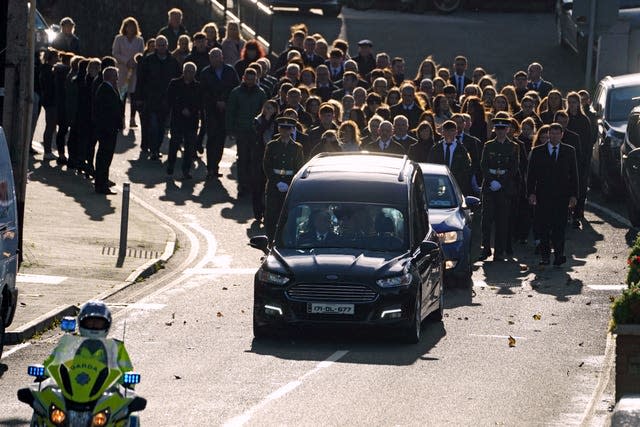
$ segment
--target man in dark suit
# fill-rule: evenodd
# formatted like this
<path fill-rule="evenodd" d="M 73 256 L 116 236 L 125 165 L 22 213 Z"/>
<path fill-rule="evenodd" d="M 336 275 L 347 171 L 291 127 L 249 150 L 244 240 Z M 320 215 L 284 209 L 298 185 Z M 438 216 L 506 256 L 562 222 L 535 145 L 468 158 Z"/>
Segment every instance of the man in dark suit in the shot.
<path fill-rule="evenodd" d="M 301 103 L 302 95 L 300 89 L 293 87 L 287 91 L 286 98 L 286 102 L 285 109 L 292 109 L 296 112 L 297 116 L 296 120 L 297 120 L 303 125 L 308 128 L 313 124 L 313 119 L 311 115 L 305 110 Z"/>
<path fill-rule="evenodd" d="M 353 91 L 356 87 L 358 82 L 358 78 L 356 73 L 352 71 L 346 71 L 343 76 L 342 83 L 342 88 L 334 91 L 331 96 L 334 100 L 342 101 L 342 98 L 346 95 L 352 95 Z"/>
<path fill-rule="evenodd" d="M 477 138 L 466 132 L 467 124 L 470 126 L 472 121 L 470 116 L 465 113 L 457 113 L 452 116 L 452 120 L 456 123 L 457 129 L 457 143 L 461 143 L 466 149 L 471 159 L 472 171 L 473 171 L 471 179 L 471 188 L 475 194 L 479 194 L 482 181 L 482 174 L 480 164 L 483 147 L 483 143 Z"/>
<path fill-rule="evenodd" d="M 527 88 L 530 90 L 534 90 L 539 93 L 541 99 L 545 98 L 548 94 L 553 88 L 553 84 L 550 82 L 543 79 L 542 76 L 543 68 L 541 64 L 535 62 L 530 64 L 528 68 L 528 79 Z"/>
<path fill-rule="evenodd" d="M 579 134 L 568 129 L 569 117 L 567 113 L 562 110 L 560 110 L 555 113 L 554 118 L 554 122 L 558 123 L 562 126 L 563 130 L 562 143 L 569 145 L 575 149 L 577 159 L 581 159 L 582 151 L 582 142 L 580 138 Z"/>
<path fill-rule="evenodd" d="M 451 120 L 444 121 L 442 128 L 443 139 L 434 145 L 430 152 L 428 162 L 433 163 L 442 164 L 448 166 L 461 189 L 464 195 L 468 195 L 472 194 L 471 188 L 472 164 L 471 158 L 467 150 L 464 145 L 457 142 L 457 126 L 455 122 Z"/>
<path fill-rule="evenodd" d="M 401 102 L 391 107 L 390 112 L 391 117 L 394 118 L 399 115 L 405 116 L 408 120 L 410 129 L 415 129 L 419 123 L 420 117 L 424 111 L 415 101 L 415 89 L 409 81 L 402 84 L 400 89 L 401 93 Z"/>
<path fill-rule="evenodd" d="M 527 191 L 529 203 L 535 207 L 535 216 L 534 220 L 540 236 L 541 265 L 548 265 L 550 261 L 550 241 L 554 243 L 554 266 L 560 266 L 566 262 L 566 257 L 564 253 L 565 231 L 568 215 L 568 208 L 572 209 L 576 206 L 579 189 L 576 154 L 572 146 L 561 143 L 564 128 L 558 123 L 553 123 L 550 128 L 549 135 L 550 139 L 549 143 L 534 148 L 530 154 L 527 178 Z"/>
<path fill-rule="evenodd" d="M 403 146 L 405 152 L 408 152 L 410 147 L 414 144 L 418 142 L 417 139 L 409 135 L 409 123 L 407 118 L 402 115 L 397 115 L 393 120 L 393 129 L 394 131 L 393 140 Z"/>
<path fill-rule="evenodd" d="M 372 52 L 373 43 L 370 40 L 366 39 L 358 42 L 358 55 L 352 59 L 357 63 L 359 72 L 361 76 L 366 76 L 375 68 L 376 62 L 375 58 Z"/>
<path fill-rule="evenodd" d="M 315 88 L 311 89 L 311 93 L 321 98 L 322 101 L 325 102 L 331 99 L 333 92 L 338 89 L 333 83 L 330 78 L 330 73 L 328 67 L 325 65 L 321 65 L 316 68 L 316 84 Z"/>
<path fill-rule="evenodd" d="M 159 30 L 158 35 L 159 37 L 161 35 L 167 38 L 169 51 L 176 50 L 178 38 L 182 35 L 189 35 L 182 23 L 183 15 L 181 10 L 177 8 L 174 8 L 168 11 L 168 24 L 164 27 Z"/>
<path fill-rule="evenodd" d="M 302 59 L 305 66 L 313 68 L 315 70 L 319 65 L 324 64 L 324 59 L 315 53 L 316 43 L 316 39 L 311 36 L 307 36 L 304 40 L 303 46 L 304 50 L 302 53 Z"/>
<path fill-rule="evenodd" d="M 466 70 L 468 66 L 468 62 L 466 56 L 458 55 L 454 60 L 453 69 L 454 73 L 451 75 L 449 83 L 455 86 L 456 88 L 458 99 L 464 92 L 464 88 L 468 85 L 472 83 L 471 79 L 465 75 Z"/>
<path fill-rule="evenodd" d="M 339 241 L 339 237 L 331 228 L 331 215 L 328 211 L 321 210 L 311 214 L 309 219 L 310 223 L 310 226 L 308 231 L 300 235 L 298 241 L 299 245 L 307 247 L 327 247 Z"/>
<path fill-rule="evenodd" d="M 335 82 L 342 79 L 344 72 L 344 65 L 343 67 L 344 55 L 340 49 L 334 48 L 330 50 L 329 59 L 325 61 L 325 65 L 328 67 L 330 74 L 330 78 L 332 82 Z"/>
<path fill-rule="evenodd" d="M 320 142 L 323 134 L 328 130 L 337 130 L 338 126 L 334 123 L 335 116 L 335 112 L 332 106 L 328 103 L 324 103 L 320 106 L 319 115 L 320 123 L 309 130 L 309 143 L 302 147 L 304 148 L 306 159 L 310 158 L 311 152 Z"/>
<path fill-rule="evenodd" d="M 219 172 L 219 164 L 222 157 L 225 142 L 226 130 L 226 103 L 232 90 L 240 84 L 238 75 L 233 67 L 224 63 L 224 58 L 220 48 L 212 48 L 209 54 L 210 65 L 204 68 L 200 75 L 203 94 L 207 128 L 207 180 L 223 176 Z"/>
<path fill-rule="evenodd" d="M 114 154 L 117 138 L 118 131 L 123 130 L 124 110 L 123 105 L 117 90 L 118 72 L 117 68 L 113 67 L 107 67 L 103 72 L 103 81 L 98 88 L 94 101 L 93 108 L 96 120 L 95 125 L 96 134 L 99 144 L 96 157 L 95 186 L 96 193 L 108 195 L 116 194 L 109 189 L 109 170 Z"/>
<path fill-rule="evenodd" d="M 364 151 L 384 153 L 394 154 L 398 154 L 402 155 L 406 154 L 405 150 L 402 145 L 399 144 L 393 140 L 393 126 L 391 122 L 387 121 L 383 121 L 378 128 L 378 138 L 374 141 L 366 145 L 363 149 Z"/>

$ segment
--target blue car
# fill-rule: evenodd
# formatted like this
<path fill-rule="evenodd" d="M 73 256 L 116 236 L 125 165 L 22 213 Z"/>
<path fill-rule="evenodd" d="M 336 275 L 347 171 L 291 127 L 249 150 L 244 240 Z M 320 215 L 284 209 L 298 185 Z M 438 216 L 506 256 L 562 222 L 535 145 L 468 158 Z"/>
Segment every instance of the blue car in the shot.
<path fill-rule="evenodd" d="M 471 251 L 471 239 L 472 209 L 480 204 L 480 200 L 473 196 L 464 196 L 450 170 L 444 165 L 425 163 L 420 164 L 423 173 L 429 210 L 429 220 L 432 227 L 438 234 L 444 254 L 445 264 L 445 282 L 454 285 L 469 285 L 471 281 L 472 270 Z"/>

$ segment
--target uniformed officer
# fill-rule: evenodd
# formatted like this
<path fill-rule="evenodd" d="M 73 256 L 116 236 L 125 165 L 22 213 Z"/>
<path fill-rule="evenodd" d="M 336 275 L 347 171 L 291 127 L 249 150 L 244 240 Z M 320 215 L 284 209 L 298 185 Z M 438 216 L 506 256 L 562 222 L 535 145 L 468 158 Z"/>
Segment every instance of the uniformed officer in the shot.
<path fill-rule="evenodd" d="M 263 167 L 267 180 L 265 194 L 265 216 L 264 220 L 266 232 L 270 240 L 274 238 L 275 230 L 282 206 L 290 184 L 294 175 L 304 165 L 304 153 L 302 145 L 296 142 L 291 138 L 291 134 L 297 125 L 297 120 L 286 117 L 281 117 L 277 119 L 279 138 L 269 142 L 265 149 Z"/>
<path fill-rule="evenodd" d="M 507 234 L 510 216 L 509 202 L 511 197 L 516 193 L 516 179 L 518 171 L 519 161 L 518 146 L 512 141 L 508 139 L 507 134 L 510 127 L 510 119 L 497 118 L 492 121 L 496 137 L 485 144 L 482 154 L 481 163 L 481 168 L 483 175 L 482 198 L 482 248 L 480 260 L 484 260 L 491 256 L 491 235 L 493 225 L 495 222 L 495 233 L 494 242 L 495 246 L 494 261 L 503 260 L 505 255 Z"/>

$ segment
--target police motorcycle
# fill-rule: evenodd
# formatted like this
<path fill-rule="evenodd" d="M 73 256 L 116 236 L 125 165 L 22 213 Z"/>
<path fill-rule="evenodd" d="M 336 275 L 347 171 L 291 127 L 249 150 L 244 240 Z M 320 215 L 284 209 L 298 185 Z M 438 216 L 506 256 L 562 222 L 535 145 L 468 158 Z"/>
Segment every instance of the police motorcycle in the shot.
<path fill-rule="evenodd" d="M 34 411 L 30 426 L 35 427 L 45 426 L 50 427 L 132 427 L 140 425 L 138 416 L 131 414 L 146 408 L 146 399 L 138 396 L 133 390 L 134 385 L 140 382 L 140 374 L 132 372 L 132 366 L 125 348 L 123 342 L 106 337 L 111 324 L 111 313 L 102 301 L 89 301 L 82 308 L 78 316 L 79 335 L 74 334 L 76 327 L 76 318 L 66 317 L 62 320 L 61 329 L 66 332 L 53 352 L 42 365 L 29 365 L 27 374 L 35 378 L 34 385 L 18 390 L 18 399 L 32 407 Z"/>

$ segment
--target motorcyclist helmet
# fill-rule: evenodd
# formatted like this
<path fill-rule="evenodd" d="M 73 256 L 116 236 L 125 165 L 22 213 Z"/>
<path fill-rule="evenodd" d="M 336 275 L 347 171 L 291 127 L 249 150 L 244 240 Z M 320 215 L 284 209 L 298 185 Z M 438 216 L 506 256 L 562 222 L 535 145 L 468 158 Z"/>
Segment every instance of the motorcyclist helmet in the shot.
<path fill-rule="evenodd" d="M 83 305 L 78 316 L 78 322 L 80 335 L 84 337 L 95 338 L 106 338 L 112 322 L 111 312 L 104 302 L 96 300 L 91 300 Z"/>

